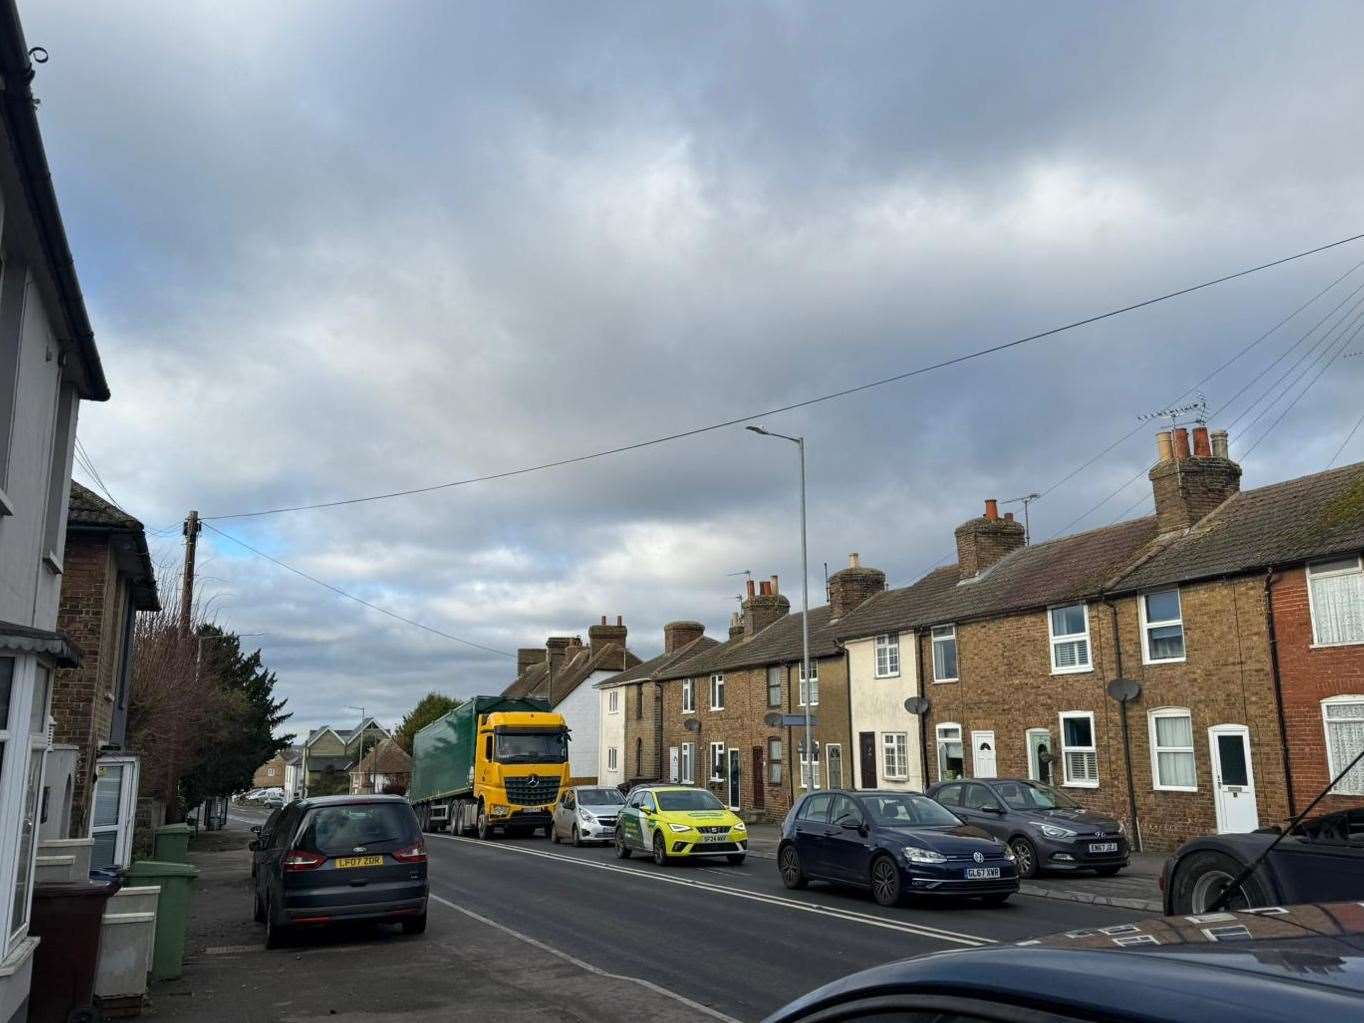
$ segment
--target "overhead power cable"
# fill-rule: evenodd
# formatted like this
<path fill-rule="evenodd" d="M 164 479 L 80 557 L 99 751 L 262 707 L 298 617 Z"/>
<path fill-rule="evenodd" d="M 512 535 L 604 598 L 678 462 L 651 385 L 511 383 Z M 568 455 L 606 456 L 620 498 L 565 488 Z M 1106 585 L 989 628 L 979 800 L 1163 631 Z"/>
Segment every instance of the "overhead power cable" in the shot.
<path fill-rule="evenodd" d="M 203 522 L 204 526 L 218 535 L 257 556 L 336 594 L 396 620 L 451 641 L 500 656 L 515 657 L 514 653 L 494 648 L 451 634 L 404 616 L 359 597 L 311 575 L 268 554 L 225 532 L 208 522 Z"/>
<path fill-rule="evenodd" d="M 403 497 L 513 477 L 584 462 L 696 436 L 821 403 L 849 396 L 994 354 L 1247 276 L 1360 240 L 1364 233 L 1351 236 L 1268 262 L 1023 337 L 983 348 L 862 384 L 751 414 L 615 447 L 529 466 L 442 483 L 364 496 L 235 513 L 201 516 L 202 520 L 227 520 L 331 508 Z"/>
<path fill-rule="evenodd" d="M 1364 424 L 1364 413 L 1360 417 L 1356 422 L 1334 454 L 1327 466 L 1328 469 L 1332 468 L 1355 435 Z"/>

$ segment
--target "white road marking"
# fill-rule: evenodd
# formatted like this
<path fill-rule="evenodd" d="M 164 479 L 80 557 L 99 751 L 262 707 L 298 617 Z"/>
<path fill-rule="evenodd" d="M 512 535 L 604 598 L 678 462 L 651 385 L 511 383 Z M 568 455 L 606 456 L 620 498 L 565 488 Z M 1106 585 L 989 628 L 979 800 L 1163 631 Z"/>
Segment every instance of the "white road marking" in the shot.
<path fill-rule="evenodd" d="M 724 1023 L 741 1023 L 737 1019 L 641 977 L 619 974 L 605 970 L 530 936 L 432 893 L 430 899 L 576 966 L 597 976 L 636 984 Z"/>
<path fill-rule="evenodd" d="M 745 890 L 731 886 L 667 875 L 662 873 L 626 867 L 518 846 L 485 842 L 480 840 L 434 833 L 430 837 L 474 845 L 493 851 L 521 853 L 596 869 L 694 888 L 701 890 L 866 925 L 889 929 L 946 942 L 975 947 L 996 944 L 994 939 L 881 917 L 856 911 L 803 902 L 793 899 Z"/>

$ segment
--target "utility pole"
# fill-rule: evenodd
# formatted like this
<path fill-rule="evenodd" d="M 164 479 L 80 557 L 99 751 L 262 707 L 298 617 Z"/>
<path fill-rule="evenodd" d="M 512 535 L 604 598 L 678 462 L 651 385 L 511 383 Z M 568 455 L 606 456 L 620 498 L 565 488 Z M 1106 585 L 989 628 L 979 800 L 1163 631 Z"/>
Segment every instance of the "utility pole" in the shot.
<path fill-rule="evenodd" d="M 180 613 L 180 625 L 183 635 L 189 635 L 192 609 L 197 537 L 202 528 L 197 510 L 190 510 L 184 524 L 183 532 L 186 539 L 185 558 L 182 585 Z"/>

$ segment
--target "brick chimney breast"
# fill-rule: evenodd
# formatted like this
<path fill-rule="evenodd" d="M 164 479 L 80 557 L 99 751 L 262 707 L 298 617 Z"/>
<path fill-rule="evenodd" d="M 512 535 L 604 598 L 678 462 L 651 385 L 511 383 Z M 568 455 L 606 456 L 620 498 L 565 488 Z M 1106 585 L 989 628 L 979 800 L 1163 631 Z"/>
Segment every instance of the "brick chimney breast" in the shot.
<path fill-rule="evenodd" d="M 665 653 L 672 653 L 703 636 L 706 628 L 701 622 L 683 620 L 667 623 L 664 627 Z"/>
<path fill-rule="evenodd" d="M 958 554 L 959 579 L 964 580 L 974 578 L 1005 556 L 1025 545 L 1025 531 L 1022 523 L 998 516 L 997 503 L 993 499 L 986 501 L 986 513 L 981 517 L 971 519 L 957 527 L 954 532 Z"/>
<path fill-rule="evenodd" d="M 745 639 L 750 639 L 764 628 L 783 617 L 790 612 L 790 601 L 776 590 L 770 581 L 764 580 L 758 584 L 758 591 L 755 596 L 750 588 L 748 597 L 741 604 L 741 614 Z"/>
<path fill-rule="evenodd" d="M 849 557 L 849 566 L 831 576 L 828 583 L 831 616 L 835 620 L 841 619 L 875 594 L 886 588 L 886 574 L 878 569 L 861 566 L 858 553 L 851 553 Z"/>
<path fill-rule="evenodd" d="M 1159 532 L 1163 534 L 1189 529 L 1238 492 L 1242 468 L 1227 455 L 1225 430 L 1210 433 L 1206 442 L 1196 443 L 1192 457 L 1185 446 L 1181 452 L 1179 431 L 1175 431 L 1173 450 L 1158 442 L 1158 455 L 1163 459 L 1147 474 L 1152 484 Z M 1196 454 L 1200 449 L 1213 452 L 1207 456 Z"/>
<path fill-rule="evenodd" d="M 588 632 L 589 646 L 594 656 L 607 645 L 613 643 L 625 650 L 628 631 L 618 616 L 616 625 L 608 624 L 607 616 L 602 615 L 600 624 L 590 626 Z"/>

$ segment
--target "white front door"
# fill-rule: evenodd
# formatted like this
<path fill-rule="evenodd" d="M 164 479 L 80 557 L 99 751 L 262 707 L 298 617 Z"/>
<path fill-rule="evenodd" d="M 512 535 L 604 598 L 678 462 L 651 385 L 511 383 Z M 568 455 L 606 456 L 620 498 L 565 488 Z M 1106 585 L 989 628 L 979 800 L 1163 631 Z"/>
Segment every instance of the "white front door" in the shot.
<path fill-rule="evenodd" d="M 826 749 L 826 758 L 828 777 L 828 788 L 833 789 L 839 789 L 843 788 L 841 744 L 827 744 Z"/>
<path fill-rule="evenodd" d="M 1209 729 L 1217 828 L 1219 833 L 1245 833 L 1255 830 L 1259 825 L 1248 727 L 1241 725 L 1218 725 Z"/>
<path fill-rule="evenodd" d="M 996 756 L 995 735 L 994 731 L 971 731 L 973 755 L 973 777 L 980 778 L 993 778 L 997 776 L 996 767 Z"/>
<path fill-rule="evenodd" d="M 91 835 L 94 840 L 92 851 L 92 866 L 129 865 L 131 861 L 131 848 L 138 787 L 139 759 L 132 756 L 103 757 L 97 761 L 93 811 L 91 815 Z"/>
<path fill-rule="evenodd" d="M 727 752 L 728 759 L 727 772 L 728 805 L 732 810 L 739 811 L 741 801 L 741 779 L 742 753 L 741 749 L 729 748 Z"/>
<path fill-rule="evenodd" d="M 1028 751 L 1029 779 L 1051 785 L 1053 781 L 1050 756 L 1051 740 L 1049 729 L 1028 729 L 1025 736 Z M 1043 750 L 1048 752 L 1045 761 L 1042 755 Z"/>
<path fill-rule="evenodd" d="M 680 778 L 679 771 L 679 748 L 675 746 L 669 748 L 669 760 L 670 764 L 669 781 L 674 784 L 678 783 Z"/>

